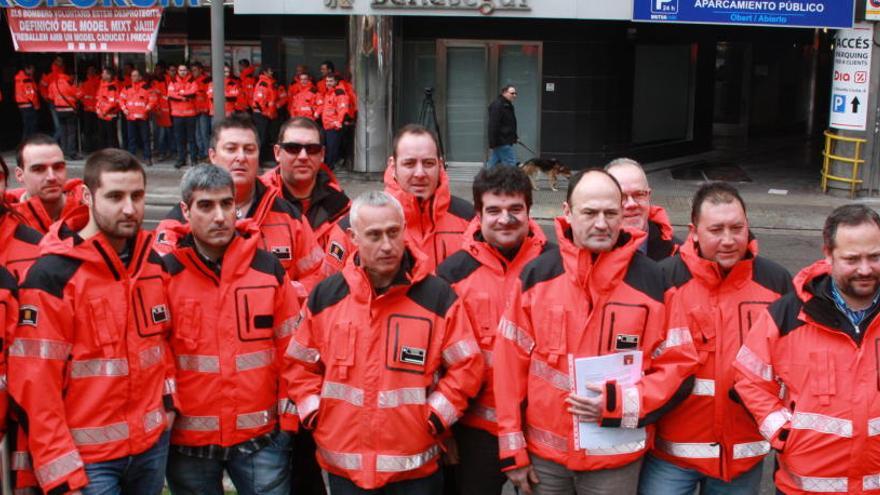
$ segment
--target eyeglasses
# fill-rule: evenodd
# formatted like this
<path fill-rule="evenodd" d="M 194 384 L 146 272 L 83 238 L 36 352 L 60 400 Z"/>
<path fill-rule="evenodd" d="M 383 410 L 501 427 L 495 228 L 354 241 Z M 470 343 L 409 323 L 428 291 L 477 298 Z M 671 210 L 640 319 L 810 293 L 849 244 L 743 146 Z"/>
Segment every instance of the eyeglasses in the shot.
<path fill-rule="evenodd" d="M 636 190 L 629 193 L 623 193 L 623 199 L 625 203 L 628 198 L 635 202 L 639 203 L 647 201 L 650 197 L 651 192 L 650 188 L 645 190 Z"/>
<path fill-rule="evenodd" d="M 278 144 L 285 152 L 295 156 L 300 154 L 303 149 L 305 149 L 308 155 L 312 155 L 319 154 L 323 149 L 323 145 L 316 143 L 307 143 L 307 144 L 292 142 L 285 142 Z"/>

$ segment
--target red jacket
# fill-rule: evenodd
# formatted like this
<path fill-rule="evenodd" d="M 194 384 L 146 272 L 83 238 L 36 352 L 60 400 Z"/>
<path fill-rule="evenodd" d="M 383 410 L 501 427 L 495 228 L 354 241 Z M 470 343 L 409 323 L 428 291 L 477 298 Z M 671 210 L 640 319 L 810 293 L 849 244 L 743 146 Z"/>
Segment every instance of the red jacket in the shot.
<path fill-rule="evenodd" d="M 256 83 L 256 78 L 255 76 L 256 66 L 250 66 L 240 72 L 239 76 L 241 87 L 241 91 L 239 99 L 236 102 L 236 110 L 241 111 L 247 111 L 250 107 L 252 99 L 254 87 Z"/>
<path fill-rule="evenodd" d="M 357 96 L 350 82 L 341 78 L 341 76 L 337 74 L 337 83 L 336 87 L 344 90 L 349 99 L 348 115 L 355 120 L 358 109 L 357 104 Z M 327 93 L 326 79 L 322 78 L 316 85 L 319 94 L 323 96 Z"/>
<path fill-rule="evenodd" d="M 99 118 L 106 121 L 110 121 L 117 117 L 120 109 L 120 86 L 118 81 L 113 80 L 109 81 L 102 81 L 98 90 L 96 98 L 96 113 Z"/>
<path fill-rule="evenodd" d="M 202 75 L 194 79 L 197 89 L 194 103 L 197 114 L 209 113 L 210 105 L 208 98 L 208 88 L 212 86 L 211 78 L 207 75 Z"/>
<path fill-rule="evenodd" d="M 316 118 L 321 119 L 324 130 L 337 130 L 342 128 L 344 122 L 351 118 L 349 114 L 350 100 L 348 94 L 342 88 L 336 88 L 333 92 L 329 91 L 319 96 L 316 102 Z"/>
<path fill-rule="evenodd" d="M 58 76 L 60 74 L 64 74 L 64 70 L 59 65 L 52 64 L 49 72 L 42 75 L 40 81 L 39 93 L 42 98 L 50 103 L 54 103 L 54 90 L 53 85 L 54 81 Z"/>
<path fill-rule="evenodd" d="M 53 101 L 56 111 L 75 111 L 80 97 L 79 89 L 73 84 L 71 76 L 60 72 L 51 82 L 50 93 L 53 97 Z"/>
<path fill-rule="evenodd" d="M 299 210 L 281 197 L 281 193 L 274 187 L 267 187 L 258 180 L 255 187 L 253 205 L 246 217 L 251 219 L 259 226 L 261 233 L 259 247 L 276 255 L 292 280 L 301 283 L 307 291 L 322 279 L 323 252 L 317 244 L 313 233 L 307 222 L 304 222 Z M 156 228 L 156 250 L 163 255 L 171 252 L 180 240 L 179 231 L 175 227 L 186 223 L 179 205 L 174 207 Z"/>
<path fill-rule="evenodd" d="M 611 251 L 599 254 L 595 261 L 589 251 L 577 248 L 571 239 L 571 226 L 560 216 L 555 222 L 559 248 L 547 251 L 524 268 L 512 291 L 506 311 L 500 322 L 494 351 L 495 364 L 494 371 L 501 463 L 508 470 L 528 466 L 530 453 L 577 471 L 596 470 L 621 467 L 642 457 L 653 441 L 653 424 L 661 413 L 681 400 L 692 387 L 698 359 L 687 327 L 669 327 L 664 301 L 668 295 L 659 266 L 636 251 L 644 232 L 622 231 L 616 247 Z M 606 382 L 600 426 L 628 428 L 646 427 L 638 440 L 588 452 L 577 447 L 573 417 L 567 412 L 566 397 L 575 390 L 570 368 L 572 359 L 608 355 L 631 350 L 642 350 L 644 376 L 637 384 L 624 386 L 613 381 Z"/>
<path fill-rule="evenodd" d="M 97 95 L 101 82 L 101 78 L 97 74 L 89 77 L 83 82 L 80 85 L 80 90 L 82 97 L 83 110 L 87 112 L 96 113 Z"/>
<path fill-rule="evenodd" d="M 134 84 L 134 82 L 123 90 L 120 95 L 120 106 L 127 119 L 131 121 L 142 120 L 148 120 L 150 113 L 157 104 L 158 99 L 155 93 L 144 80 Z"/>
<path fill-rule="evenodd" d="M 267 119 L 273 119 L 277 117 L 277 92 L 274 79 L 266 74 L 261 74 L 258 81 L 254 86 L 251 101 L 251 106 L 254 112 L 263 114 Z"/>
<path fill-rule="evenodd" d="M 156 104 L 153 109 L 153 112 L 156 117 L 156 122 L 159 127 L 171 127 L 172 125 L 170 105 L 167 95 L 168 82 L 163 78 L 155 78 L 151 83 L 151 88 L 156 98 Z"/>
<path fill-rule="evenodd" d="M 40 109 L 40 100 L 37 86 L 34 80 L 21 69 L 15 76 L 15 98 L 17 106 L 24 108 L 32 107 L 35 109 Z"/>
<path fill-rule="evenodd" d="M 239 225 L 238 233 L 226 249 L 219 273 L 205 262 L 196 250 L 192 236 L 185 225 L 180 233 L 183 237 L 172 253 L 163 259 L 171 277 L 168 293 L 174 328 L 170 344 L 177 363 L 178 396 L 180 405 L 171 440 L 174 445 L 196 446 L 215 445 L 228 447 L 271 432 L 276 425 L 279 413 L 285 416 L 285 429 L 296 430 L 298 423 L 295 410 L 287 398 L 287 385 L 279 383 L 281 360 L 300 311 L 296 295 L 288 277 L 277 258 L 259 248 L 259 228 L 248 220 Z"/>
<path fill-rule="evenodd" d="M 681 243 L 678 239 L 674 237 L 674 232 L 665 209 L 662 206 L 652 205 L 649 210 L 648 225 L 648 236 L 644 242 L 647 242 L 646 251 L 647 256 L 656 261 L 660 261 L 674 254 Z"/>
<path fill-rule="evenodd" d="M 319 100 L 319 94 L 316 88 L 311 83 L 307 86 L 303 86 L 299 84 L 291 85 L 291 90 L 289 93 L 289 105 L 288 109 L 291 117 L 306 117 L 312 119 L 316 119 L 317 109 L 317 104 Z M 298 88 L 296 92 L 293 92 L 293 88 Z"/>
<path fill-rule="evenodd" d="M 196 106 L 196 96 L 198 92 L 198 86 L 191 76 L 184 78 L 177 76 L 167 85 L 167 95 L 170 102 L 171 114 L 172 117 L 189 117 L 196 116 L 198 113 Z"/>
<path fill-rule="evenodd" d="M 36 230 L 42 234 L 46 234 L 50 230 L 50 226 L 55 222 L 44 208 L 42 201 L 39 197 L 30 197 L 12 205 L 21 217 L 26 225 Z M 64 217 L 81 205 L 85 204 L 84 200 L 84 196 L 85 185 L 81 179 L 68 179 L 63 188 L 63 192 L 65 196 L 65 203 L 59 218 Z"/>
<path fill-rule="evenodd" d="M 226 77 L 224 83 L 224 92 L 225 102 L 224 104 L 225 116 L 230 116 L 235 109 L 235 105 L 241 93 L 241 88 L 239 80 L 234 77 Z M 207 101 L 210 115 L 214 116 L 213 93 L 213 84 L 208 84 L 206 89 Z"/>
<path fill-rule="evenodd" d="M 795 290 L 772 304 L 758 317 L 738 354 L 734 365 L 737 371 L 736 390 L 757 423 L 759 431 L 777 452 L 776 486 L 786 494 L 829 493 L 880 494 L 880 458 L 873 453 L 880 451 L 880 389 L 877 385 L 880 367 L 878 352 L 880 325 L 876 309 L 856 329 L 837 308 L 830 294 L 830 265 L 823 260 L 803 269 L 794 279 Z"/>
<path fill-rule="evenodd" d="M 480 393 L 471 404 L 460 423 L 484 430 L 497 436 L 498 429 L 495 400 L 493 366 L 493 352 L 499 321 L 505 308 L 507 297 L 525 265 L 554 245 L 548 244 L 542 229 L 534 221 L 530 221 L 529 233 L 513 260 L 508 260 L 496 249 L 483 240 L 480 231 L 481 219 L 475 218 L 466 232 L 462 249 L 444 260 L 437 268 L 437 275 L 449 283 L 463 301 L 483 355 L 485 364 Z"/>
<path fill-rule="evenodd" d="M 474 217 L 473 205 L 466 201 L 450 194 L 449 180 L 445 170 L 441 168 L 438 186 L 431 200 L 422 202 L 411 194 L 402 190 L 396 181 L 392 167 L 387 167 L 384 175 L 385 191 L 395 197 L 402 205 L 406 219 L 406 236 L 409 243 L 427 255 L 432 266 L 435 267 L 447 257 L 461 248 L 463 241 L 463 234 Z"/>
<path fill-rule="evenodd" d="M 762 461 L 770 446 L 761 436 L 749 413 L 740 403 L 732 399 L 734 375 L 732 364 L 752 324 L 769 304 L 791 290 L 791 277 L 785 269 L 775 263 L 757 255 L 757 241 L 752 240 L 746 258 L 735 265 L 726 276 L 721 276 L 717 263 L 701 258 L 693 241 L 690 237 L 675 256 L 665 259 L 661 265 L 670 285 L 678 288 L 669 302 L 684 314 L 700 359 L 694 389 L 684 402 L 661 418 L 658 424 L 654 455 L 683 468 L 695 470 L 714 478 L 730 481 Z"/>
<path fill-rule="evenodd" d="M 20 315 L 15 337 L 9 349 L 9 392 L 25 413 L 35 474 L 44 492 L 59 487 L 73 491 L 89 483 L 83 465 L 142 453 L 154 445 L 168 424 L 165 412 L 174 405 L 174 372 L 166 340 L 171 327 L 165 290 L 167 278 L 159 257 L 150 249 L 153 233 L 140 232 L 133 246 L 131 263 L 126 268 L 102 234 L 83 241 L 76 233 L 88 223 L 88 208 L 82 207 L 55 225 L 42 243 L 42 257 L 34 264 L 20 290 Z"/>
<path fill-rule="evenodd" d="M 19 310 L 17 300 L 17 292 L 18 288 L 15 276 L 0 264 L 0 337 L 2 344 L 2 353 L 0 353 L 0 439 L 4 438 L 6 431 L 6 425 L 8 410 L 6 353 L 10 341 L 14 333 L 14 329 L 18 320 Z"/>
<path fill-rule="evenodd" d="M 21 222 L 21 219 L 9 211 L 0 214 L 0 246 L 4 246 L 0 251 L 0 264 L 13 274 L 20 282 L 23 278 L 28 269 L 39 256 L 39 244 L 43 235 Z"/>
<path fill-rule="evenodd" d="M 364 270 L 352 259 L 342 271 L 325 280 L 312 291 L 302 321 L 289 345 L 284 375 L 304 426 L 314 429 L 319 464 L 327 471 L 351 480 L 362 489 L 374 489 L 396 481 L 424 477 L 436 471 L 441 448 L 438 436 L 455 422 L 467 406 L 467 400 L 478 392 L 482 370 L 482 359 L 462 304 L 448 284 L 429 274 L 432 268 L 422 254 L 407 249 L 397 279 L 386 292 L 377 296 Z"/>

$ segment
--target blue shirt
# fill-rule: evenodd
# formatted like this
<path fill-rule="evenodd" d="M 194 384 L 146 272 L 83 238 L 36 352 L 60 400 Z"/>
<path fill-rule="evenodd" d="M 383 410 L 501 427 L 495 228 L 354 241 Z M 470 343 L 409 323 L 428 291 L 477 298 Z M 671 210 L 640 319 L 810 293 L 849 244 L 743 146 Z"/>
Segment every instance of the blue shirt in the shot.
<path fill-rule="evenodd" d="M 852 309 L 847 305 L 834 281 L 832 279 L 830 286 L 831 297 L 839 311 L 845 315 L 854 327 L 857 333 L 861 332 L 859 326 L 866 316 L 877 308 L 880 297 L 880 290 L 875 294 L 869 307 L 861 310 L 856 310 Z"/>

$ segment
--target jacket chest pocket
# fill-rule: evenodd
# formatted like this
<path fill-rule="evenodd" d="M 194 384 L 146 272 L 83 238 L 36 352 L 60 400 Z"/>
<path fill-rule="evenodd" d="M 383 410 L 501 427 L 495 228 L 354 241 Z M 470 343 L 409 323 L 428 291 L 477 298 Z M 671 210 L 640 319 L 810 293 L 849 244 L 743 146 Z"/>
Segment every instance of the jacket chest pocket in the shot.
<path fill-rule="evenodd" d="M 470 297 L 465 301 L 466 306 L 474 321 L 476 333 L 481 345 L 486 346 L 491 346 L 493 342 L 498 324 L 494 317 L 488 293 L 484 292 L 478 292 Z"/>
<path fill-rule="evenodd" d="M 176 321 L 174 332 L 175 336 L 183 343 L 185 348 L 189 350 L 197 349 L 201 334 L 203 315 L 201 306 L 197 300 L 193 299 L 185 299 L 179 310 L 179 314 L 175 317 Z"/>
<path fill-rule="evenodd" d="M 120 340 L 120 334 L 122 330 L 119 327 L 115 318 L 108 300 L 103 297 L 95 297 L 88 300 L 88 318 L 91 324 L 92 332 L 93 344 L 102 350 L 104 356 L 111 356 L 115 355 L 115 347 Z"/>
<path fill-rule="evenodd" d="M 258 286 L 256 287 L 240 287 L 235 290 L 237 329 L 240 341 L 255 341 L 272 339 L 274 335 L 274 286 Z"/>
<path fill-rule="evenodd" d="M 611 302 L 604 306 L 602 314 L 602 329 L 600 333 L 600 338 L 604 337 L 606 342 L 600 342 L 600 349 L 604 348 L 606 352 L 628 351 L 642 348 L 642 341 L 645 331 L 649 313 L 648 306 L 641 304 L 630 304 Z"/>
<path fill-rule="evenodd" d="M 830 406 L 832 397 L 837 394 L 837 367 L 832 353 L 827 350 L 809 351 L 809 361 L 810 367 L 808 373 L 808 381 L 811 395 L 822 406 Z"/>
<path fill-rule="evenodd" d="M 356 337 L 356 330 L 353 323 L 349 321 L 341 321 L 333 324 L 329 338 L 329 359 L 327 364 L 330 366 L 331 371 L 338 379 L 347 380 L 349 371 L 354 364 Z"/>
<path fill-rule="evenodd" d="M 396 314 L 392 314 L 388 319 L 386 330 L 386 369 L 419 374 L 424 374 L 428 364 L 430 346 L 433 328 L 433 322 L 426 318 Z"/>
<path fill-rule="evenodd" d="M 171 318 L 169 308 L 166 301 L 164 285 L 161 277 L 151 277 L 138 280 L 134 287 L 133 296 L 134 318 L 137 331 L 140 336 L 145 338 L 161 334 L 168 328 Z"/>
<path fill-rule="evenodd" d="M 551 365 L 555 365 L 561 356 L 565 356 L 567 352 L 567 314 L 563 305 L 550 305 L 541 317 L 537 336 L 538 351 L 548 356 L 548 361 Z"/>
<path fill-rule="evenodd" d="M 687 318 L 689 329 L 691 333 L 695 347 L 698 352 L 701 363 L 705 363 L 710 355 L 716 351 L 716 331 L 713 319 L 712 312 L 703 306 L 698 306 L 687 311 Z"/>
<path fill-rule="evenodd" d="M 286 270 L 293 260 L 292 233 L 289 226 L 285 224 L 265 224 L 261 226 L 261 234 L 264 249 L 277 257 Z"/>
<path fill-rule="evenodd" d="M 739 308 L 739 329 L 740 345 L 744 343 L 745 337 L 760 314 L 762 312 L 769 306 L 770 302 L 760 301 L 745 301 L 740 303 Z"/>

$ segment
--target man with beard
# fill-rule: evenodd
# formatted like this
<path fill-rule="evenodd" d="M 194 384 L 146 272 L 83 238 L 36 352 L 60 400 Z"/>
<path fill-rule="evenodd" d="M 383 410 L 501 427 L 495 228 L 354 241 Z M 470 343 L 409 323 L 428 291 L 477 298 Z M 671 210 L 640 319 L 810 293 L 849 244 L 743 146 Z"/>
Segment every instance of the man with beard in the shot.
<path fill-rule="evenodd" d="M 28 434 L 34 472 L 42 490 L 50 494 L 79 490 L 84 494 L 109 493 L 158 494 L 164 484 L 164 470 L 168 449 L 170 414 L 176 407 L 174 372 L 167 343 L 171 323 L 166 294 L 168 276 L 158 255 L 151 249 L 154 234 L 141 230 L 145 205 L 145 173 L 139 162 L 125 150 L 105 149 L 91 155 L 83 168 L 87 203 L 54 224 L 41 245 L 43 255 L 31 268 L 19 292 L 20 310 L 15 337 L 8 351 L 8 392 L 20 407 L 18 415 Z"/>
<path fill-rule="evenodd" d="M 865 205 L 853 204 L 836 208 L 826 220 L 823 230 L 824 258 L 799 272 L 794 281 L 794 291 L 770 305 L 758 318 L 734 361 L 738 374 L 735 388 L 757 423 L 760 432 L 777 452 L 775 482 L 778 492 L 788 495 L 810 493 L 875 493 L 880 487 L 880 458 L 873 454 L 880 446 L 880 386 L 880 333 L 878 312 L 880 301 L 880 215 Z"/>

